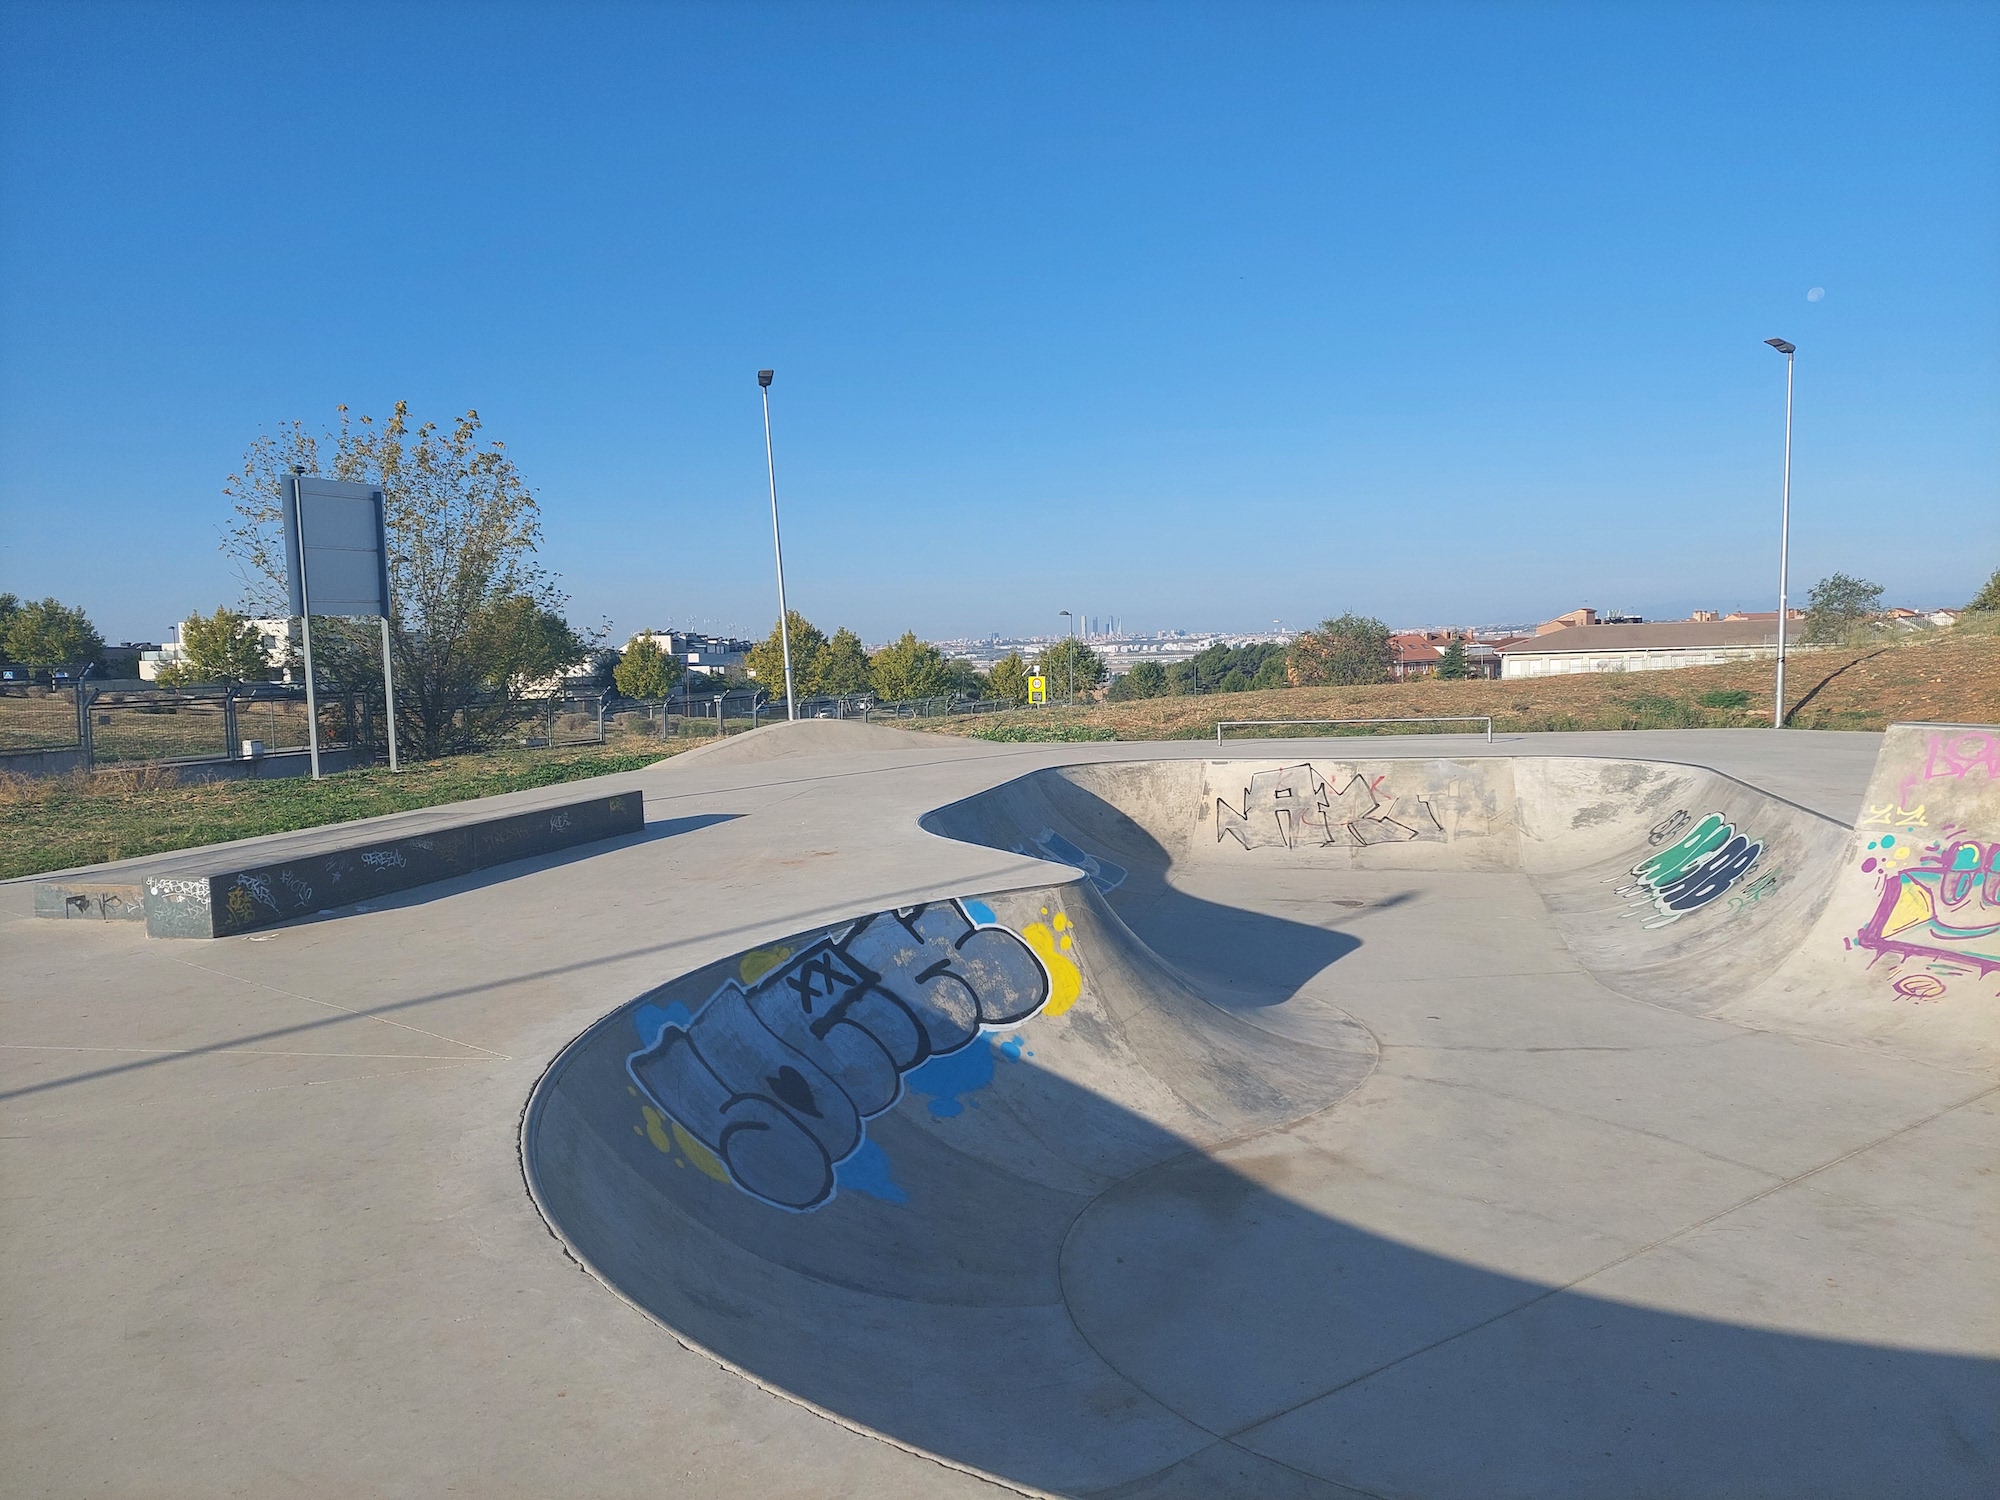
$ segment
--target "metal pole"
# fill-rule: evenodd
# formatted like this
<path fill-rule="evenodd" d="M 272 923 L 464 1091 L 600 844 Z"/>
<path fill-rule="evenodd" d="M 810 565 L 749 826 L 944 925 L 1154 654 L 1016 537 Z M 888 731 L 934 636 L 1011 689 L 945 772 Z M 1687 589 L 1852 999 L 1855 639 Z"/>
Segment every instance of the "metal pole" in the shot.
<path fill-rule="evenodd" d="M 389 768 L 393 774 L 399 770 L 399 765 L 395 718 L 390 623 L 388 616 L 384 615 L 381 619 L 388 749 Z"/>
<path fill-rule="evenodd" d="M 784 668 L 787 715 L 788 721 L 796 721 L 792 665 L 789 649 L 788 614 L 785 593 L 774 460 L 771 432 L 768 393 L 772 372 L 759 371 L 767 446 L 767 463 L 771 500 L 780 615 L 781 648 Z"/>
<path fill-rule="evenodd" d="M 1784 359 L 1784 501 L 1778 513 L 1778 703 L 1771 728 L 1784 729 L 1784 611 L 1786 607 L 1786 585 L 1792 550 L 1792 363 L 1797 354 L 1785 354 Z"/>
<path fill-rule="evenodd" d="M 1789 495 L 1792 448 L 1793 382 L 1795 351 L 1787 349 L 1786 415 L 1781 520 L 1780 586 L 1778 617 L 1774 728 L 1784 728 L 1784 711 L 1785 658 L 1788 592 Z"/>
<path fill-rule="evenodd" d="M 303 531 L 302 476 L 295 475 L 291 497 L 295 512 L 295 533 L 298 539 L 304 666 L 308 716 L 310 767 L 312 779 L 321 779 L 320 755 L 310 622 L 310 605 L 308 571 L 306 559 L 307 548 Z"/>

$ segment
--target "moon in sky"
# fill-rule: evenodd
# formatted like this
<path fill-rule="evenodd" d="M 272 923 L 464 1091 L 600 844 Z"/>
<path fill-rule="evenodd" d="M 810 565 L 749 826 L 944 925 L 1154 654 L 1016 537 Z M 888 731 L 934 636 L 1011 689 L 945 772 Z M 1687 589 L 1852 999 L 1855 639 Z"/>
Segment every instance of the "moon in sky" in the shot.
<path fill-rule="evenodd" d="M 1823 287 L 1812 287 L 1806 295 L 1806 300 L 1816 303 L 1822 300 L 1826 294 Z"/>

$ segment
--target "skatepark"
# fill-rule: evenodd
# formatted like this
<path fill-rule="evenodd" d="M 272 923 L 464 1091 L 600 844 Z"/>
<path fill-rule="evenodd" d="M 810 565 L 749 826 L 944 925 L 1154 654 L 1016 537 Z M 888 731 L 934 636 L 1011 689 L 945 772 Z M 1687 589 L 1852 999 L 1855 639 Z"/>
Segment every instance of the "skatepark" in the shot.
<path fill-rule="evenodd" d="M 7 990 L 6 1446 L 18 1494 L 504 1494 L 1574 1497 L 1990 1495 L 2000 1483 L 2000 1149 L 2000 730 L 1899 724 L 1885 734 L 1731 731 L 1011 746 L 843 723 L 777 725 L 625 775 L 489 800 L 516 823 L 587 797 L 643 798 L 643 827 L 212 938 L 149 936 L 141 922 L 38 917 L 31 881 L 0 886 Z M 259 841 L 233 858 L 328 858 L 326 830 Z"/>

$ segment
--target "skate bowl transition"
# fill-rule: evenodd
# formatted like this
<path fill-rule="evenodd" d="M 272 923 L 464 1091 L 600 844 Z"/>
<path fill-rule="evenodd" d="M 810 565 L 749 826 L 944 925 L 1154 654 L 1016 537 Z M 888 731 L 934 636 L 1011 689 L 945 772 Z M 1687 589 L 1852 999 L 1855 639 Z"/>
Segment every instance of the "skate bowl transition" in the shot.
<path fill-rule="evenodd" d="M 1924 1227 L 1993 1216 L 1991 1169 L 1968 1190 L 1942 1179 L 1923 1130 L 1870 1123 L 1919 1098 L 1935 1132 L 1991 1120 L 2000 1036 L 2000 730 L 1897 725 L 1851 828 L 1702 767 L 1609 759 L 1335 757 L 1109 762 L 1040 770 L 925 815 L 925 831 L 1062 865 L 1036 888 L 977 891 L 812 929 L 675 978 L 609 1012 L 549 1066 L 523 1118 L 523 1159 L 535 1203 L 586 1269 L 685 1342 L 827 1417 L 1029 1493 L 1135 1496 L 1846 1496 L 1991 1494 L 2000 1453 L 1993 1249 L 1930 1251 Z"/>

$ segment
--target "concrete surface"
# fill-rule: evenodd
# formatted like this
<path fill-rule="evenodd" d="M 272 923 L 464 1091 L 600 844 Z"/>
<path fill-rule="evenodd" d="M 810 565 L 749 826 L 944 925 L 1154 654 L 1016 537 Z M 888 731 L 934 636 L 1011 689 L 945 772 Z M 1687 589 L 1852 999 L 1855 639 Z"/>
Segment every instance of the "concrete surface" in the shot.
<path fill-rule="evenodd" d="M 1983 970 L 2000 767 L 1977 731 L 1841 735 L 1734 732 L 1230 744 L 1009 747 L 820 722 L 767 729 L 592 788 L 645 791 L 648 832 L 586 856 L 539 859 L 191 951 L 122 925 L 31 923 L 4 900 L 6 1191 L 0 1426 L 12 1494 L 1417 1495 L 1990 1495 L 2000 1483 L 2000 1297 L 1994 1287 L 1996 966 Z M 771 1008 L 796 979 L 820 1015 L 846 1018 L 824 1034 Z M 814 1204 L 810 1161 L 833 1138 L 858 1141 Z"/>

